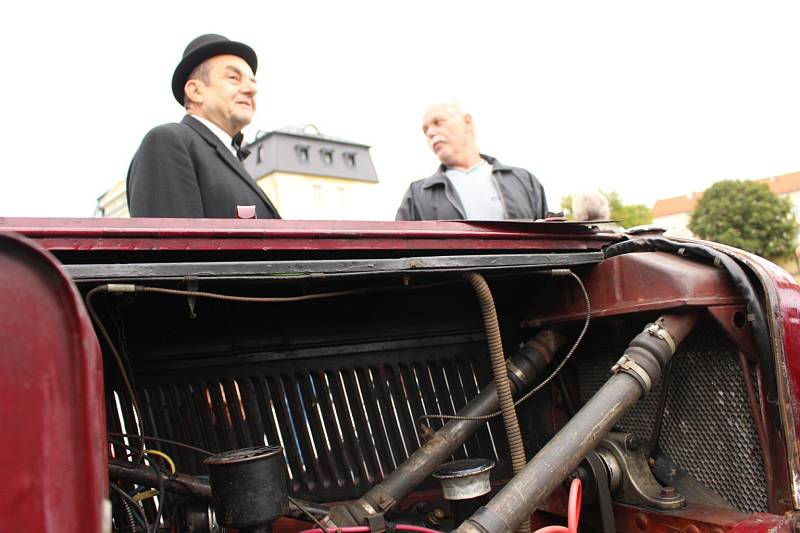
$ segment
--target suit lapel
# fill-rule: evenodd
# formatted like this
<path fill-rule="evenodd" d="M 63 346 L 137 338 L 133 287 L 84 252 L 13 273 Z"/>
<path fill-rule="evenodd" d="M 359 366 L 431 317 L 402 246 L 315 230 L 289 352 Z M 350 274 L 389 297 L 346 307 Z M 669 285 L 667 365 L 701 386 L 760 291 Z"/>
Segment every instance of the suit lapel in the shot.
<path fill-rule="evenodd" d="M 263 200 L 265 204 L 271 208 L 276 215 L 277 211 L 269 199 L 261 188 L 245 169 L 243 165 L 222 142 L 215 134 L 199 121 L 189 115 L 183 117 L 182 123 L 190 127 L 196 132 L 213 147 L 215 148 L 217 154 L 237 175 L 241 179 Z"/>

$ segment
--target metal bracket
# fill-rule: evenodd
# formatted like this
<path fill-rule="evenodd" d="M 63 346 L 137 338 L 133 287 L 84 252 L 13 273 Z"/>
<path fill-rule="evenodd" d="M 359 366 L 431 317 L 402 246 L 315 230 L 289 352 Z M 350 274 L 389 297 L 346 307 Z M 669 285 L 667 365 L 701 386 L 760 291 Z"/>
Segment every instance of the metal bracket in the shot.
<path fill-rule="evenodd" d="M 619 484 L 615 492 L 616 499 L 627 504 L 645 506 L 659 510 L 676 510 L 685 506 L 686 498 L 671 487 L 663 487 L 655 479 L 651 471 L 644 451 L 640 448 L 632 449 L 630 443 L 634 442 L 630 434 L 612 432 L 602 441 L 597 451 L 612 474 L 612 489 L 614 476 L 619 473 Z"/>
<path fill-rule="evenodd" d="M 382 533 L 386 531 L 386 524 L 383 513 L 379 513 L 365 516 L 366 521 L 371 533 Z"/>
<path fill-rule="evenodd" d="M 195 291 L 195 292 L 199 290 L 199 282 L 198 278 L 191 276 L 186 276 L 184 279 L 187 291 Z M 189 308 L 190 312 L 189 317 L 193 319 L 197 316 L 195 312 L 196 299 L 195 296 L 187 296 L 187 301 Z"/>
<path fill-rule="evenodd" d="M 670 334 L 667 330 L 656 323 L 653 323 L 646 326 L 644 330 L 646 332 L 652 336 L 656 337 L 666 342 L 669 346 L 671 350 L 671 354 L 674 354 L 676 350 L 676 344 L 674 340 Z"/>
<path fill-rule="evenodd" d="M 619 372 L 624 372 L 636 378 L 642 385 L 646 393 L 652 389 L 652 380 L 646 370 L 633 360 L 628 358 L 626 355 L 622 355 L 618 361 L 611 367 L 611 372 L 615 374 Z"/>

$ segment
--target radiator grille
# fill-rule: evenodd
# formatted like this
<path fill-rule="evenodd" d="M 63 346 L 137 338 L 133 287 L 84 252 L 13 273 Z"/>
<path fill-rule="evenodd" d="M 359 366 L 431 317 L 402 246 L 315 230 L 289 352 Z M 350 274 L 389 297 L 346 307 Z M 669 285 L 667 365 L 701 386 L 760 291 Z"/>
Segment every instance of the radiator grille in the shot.
<path fill-rule="evenodd" d="M 452 340 L 451 344 L 339 357 L 303 358 L 227 366 L 216 371 L 162 372 L 138 375 L 138 386 L 148 430 L 164 437 L 215 451 L 265 444 L 280 444 L 284 449 L 292 494 L 318 501 L 340 500 L 358 497 L 402 462 L 421 445 L 413 422 L 424 413 L 454 414 L 490 380 L 484 339 Z M 456 451 L 453 458 L 482 457 L 495 459 L 504 473 L 507 454 L 500 420 L 493 420 Z M 182 472 L 205 474 L 201 455 L 165 444 L 163 449 L 177 459 Z M 109 430 L 131 429 L 129 407 L 123 404 L 110 410 Z M 442 423 L 433 419 L 432 425 L 436 430 Z M 125 398 L 122 392 L 114 397 Z"/>
<path fill-rule="evenodd" d="M 710 322 L 700 323 L 681 346 L 673 359 L 672 380 L 667 396 L 659 445 L 672 459 L 697 479 L 712 488 L 738 510 L 745 512 L 767 512 L 767 482 L 758 438 L 736 350 L 716 325 Z M 582 401 L 588 400 L 608 378 L 610 368 L 621 353 L 614 352 L 609 343 L 600 342 L 593 344 L 592 360 L 582 359 L 580 370 Z M 618 428 L 649 440 L 651 434 L 661 388 L 659 383 L 618 423 Z"/>

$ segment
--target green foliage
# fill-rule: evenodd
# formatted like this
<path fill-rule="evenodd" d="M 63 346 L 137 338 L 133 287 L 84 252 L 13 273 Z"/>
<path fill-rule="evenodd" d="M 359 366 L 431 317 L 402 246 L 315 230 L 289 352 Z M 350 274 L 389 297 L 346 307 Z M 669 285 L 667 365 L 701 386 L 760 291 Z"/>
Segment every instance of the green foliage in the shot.
<path fill-rule="evenodd" d="M 636 204 L 624 205 L 621 200 L 617 192 L 613 191 L 609 192 L 601 191 L 608 198 L 611 211 L 611 218 L 618 221 L 621 226 L 625 228 L 629 228 L 640 225 L 648 224 L 652 223 L 652 216 L 651 211 L 645 204 Z"/>
<path fill-rule="evenodd" d="M 650 224 L 652 221 L 652 215 L 650 209 L 643 204 L 636 204 L 624 205 L 616 191 L 604 192 L 606 191 L 599 191 L 608 199 L 611 210 L 610 218 L 619 222 L 622 227 L 627 228 L 645 224 Z M 569 195 L 562 198 L 560 205 L 564 211 L 568 219 L 573 220 L 572 205 L 572 196 Z"/>
<path fill-rule="evenodd" d="M 726 244 L 769 258 L 785 257 L 793 252 L 798 224 L 792 212 L 790 198 L 781 198 L 772 193 L 767 185 L 751 181 L 724 180 L 714 184 L 704 192 L 691 216 L 689 229 L 700 238 Z"/>
<path fill-rule="evenodd" d="M 560 204 L 561 209 L 569 220 L 573 220 L 574 219 L 572 211 L 572 195 L 567 195 L 562 198 Z"/>

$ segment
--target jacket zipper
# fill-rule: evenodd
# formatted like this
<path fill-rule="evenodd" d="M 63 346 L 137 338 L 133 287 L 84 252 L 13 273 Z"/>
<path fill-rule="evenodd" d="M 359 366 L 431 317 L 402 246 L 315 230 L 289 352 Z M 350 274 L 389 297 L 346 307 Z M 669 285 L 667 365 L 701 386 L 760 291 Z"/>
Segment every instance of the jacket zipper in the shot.
<path fill-rule="evenodd" d="M 500 200 L 503 211 L 503 215 L 505 220 L 509 219 L 509 215 L 502 189 L 501 188 L 499 182 L 496 178 L 494 168 L 491 177 L 495 188 Z"/>

